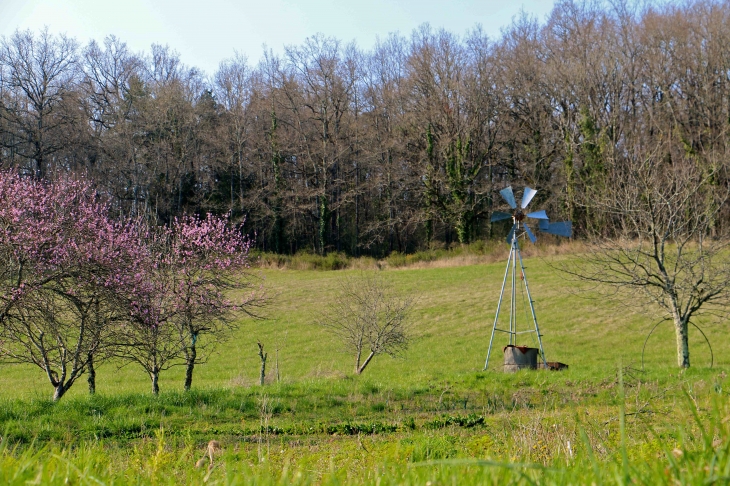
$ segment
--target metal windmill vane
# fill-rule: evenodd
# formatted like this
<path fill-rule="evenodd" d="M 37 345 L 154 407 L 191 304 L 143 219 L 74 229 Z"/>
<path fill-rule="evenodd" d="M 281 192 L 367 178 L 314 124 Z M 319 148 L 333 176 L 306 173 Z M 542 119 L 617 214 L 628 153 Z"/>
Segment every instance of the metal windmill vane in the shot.
<path fill-rule="evenodd" d="M 519 208 L 511 186 L 500 190 L 500 194 L 512 210 L 511 213 L 499 211 L 494 212 L 491 217 L 491 222 L 513 219 L 513 224 L 507 237 L 507 241 L 511 247 L 502 285 L 487 356 L 484 369 L 487 370 L 496 330 L 509 334 L 509 345 L 515 346 L 518 334 L 530 333 L 535 332 L 538 340 L 540 356 L 546 368 L 547 366 L 538 323 L 526 276 L 519 245 L 519 238 L 525 234 L 534 245 L 537 239 L 534 233 L 526 224 L 526 218 L 535 219 L 538 224 L 537 228 L 542 232 L 569 238 L 572 234 L 572 222 L 566 221 L 551 223 L 545 211 L 524 212 L 538 191 L 525 186 Z M 524 286 L 531 313 L 534 329 L 518 331 L 516 324 L 516 300 L 518 261 L 521 273 L 519 278 Z M 511 272 L 511 297 L 509 329 L 501 329 L 497 327 L 506 287 Z"/>

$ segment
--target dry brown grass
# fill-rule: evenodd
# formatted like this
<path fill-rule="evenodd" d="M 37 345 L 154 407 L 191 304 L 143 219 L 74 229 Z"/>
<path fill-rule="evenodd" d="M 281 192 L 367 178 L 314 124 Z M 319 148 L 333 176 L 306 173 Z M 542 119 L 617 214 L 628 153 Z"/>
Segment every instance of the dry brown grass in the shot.
<path fill-rule="evenodd" d="M 393 268 L 389 266 L 387 260 L 378 261 L 380 268 L 407 269 L 448 268 L 481 264 L 489 264 L 507 260 L 510 250 L 509 244 L 505 244 L 497 247 L 490 252 L 485 254 L 468 253 L 445 257 L 430 261 L 419 261 Z M 589 249 L 583 241 L 564 241 L 540 243 L 535 245 L 531 244 L 521 244 L 520 249 L 523 257 L 551 257 L 584 253 Z"/>
<path fill-rule="evenodd" d="M 379 261 L 380 265 L 382 269 L 402 270 L 415 269 L 438 268 L 447 268 L 474 265 L 479 264 L 492 263 L 507 258 L 508 253 L 508 249 L 503 252 L 497 252 L 490 254 L 483 255 L 471 254 L 453 256 L 430 261 L 418 261 L 404 265 L 393 267 L 388 264 L 387 260 Z"/>
<path fill-rule="evenodd" d="M 256 268 L 298 270 L 328 270 L 351 269 L 359 270 L 445 268 L 494 263 L 506 260 L 509 253 L 509 244 L 491 244 L 486 252 L 474 251 L 469 247 L 454 247 L 449 251 L 441 250 L 433 255 L 433 259 L 426 260 L 417 258 L 418 255 L 407 255 L 404 261 L 400 261 L 395 265 L 390 258 L 378 260 L 371 257 L 350 258 L 342 254 L 332 254 L 322 257 L 309 254 L 295 255 L 291 256 L 267 254 L 257 257 L 255 264 Z M 582 253 L 588 251 L 585 243 L 581 241 L 569 240 L 543 235 L 542 241 L 535 245 L 522 242 L 520 248 L 524 257 L 549 257 Z"/>

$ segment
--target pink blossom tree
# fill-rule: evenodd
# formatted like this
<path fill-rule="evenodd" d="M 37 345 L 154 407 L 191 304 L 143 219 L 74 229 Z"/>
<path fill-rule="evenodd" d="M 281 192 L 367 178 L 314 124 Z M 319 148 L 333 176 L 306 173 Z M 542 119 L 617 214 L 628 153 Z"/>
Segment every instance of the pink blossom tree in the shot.
<path fill-rule="evenodd" d="M 98 196 L 89 181 L 62 178 L 52 183 L 21 177 L 9 172 L 0 172 L 0 356 L 12 362 L 29 363 L 42 368 L 54 389 L 53 400 L 58 401 L 84 373 L 88 373 L 90 392 L 95 390 L 94 362 L 111 357 L 119 357 L 139 363 L 150 375 L 154 394 L 159 392 L 159 373 L 171 366 L 186 365 L 185 389 L 191 388 L 194 365 L 206 360 L 212 345 L 225 339 L 235 325 L 238 312 L 248 312 L 264 302 L 263 294 L 254 288 L 255 280 L 248 270 L 249 241 L 224 218 L 186 216 L 166 226 L 150 228 L 139 221 L 110 219 L 108 202 Z M 214 334 L 216 339 L 206 342 L 199 339 L 206 334 Z"/>
<path fill-rule="evenodd" d="M 159 277 L 159 267 L 151 266 L 144 273 L 144 283 L 126 292 L 129 314 L 128 321 L 117 328 L 117 335 L 114 341 L 118 344 L 113 347 L 114 355 L 124 361 L 135 363 L 143 368 L 150 378 L 153 394 L 158 395 L 160 372 L 181 364 L 185 342 L 174 323 L 177 312 L 169 282 Z"/>
<path fill-rule="evenodd" d="M 223 342 L 236 326 L 236 316 L 241 312 L 253 315 L 252 311 L 265 303 L 264 295 L 256 285 L 256 278 L 248 271 L 250 241 L 236 228 L 229 226 L 227 219 L 208 215 L 207 217 L 187 216 L 175 220 L 169 225 L 157 229 L 148 244 L 152 257 L 145 274 L 145 283 L 140 292 L 134 293 L 130 303 L 132 319 L 135 325 L 126 329 L 123 347 L 119 347 L 119 356 L 143 366 L 151 378 L 153 394 L 159 392 L 159 373 L 172 366 L 184 365 L 186 369 L 184 388 L 190 390 L 195 365 L 205 361 L 216 344 Z M 201 339 L 206 335 L 215 335 L 214 341 Z"/>
<path fill-rule="evenodd" d="M 53 184 L 21 177 L 9 172 L 0 172 L 0 355 L 13 362 L 30 363 L 42 369 L 54 388 L 53 401 L 58 401 L 85 372 L 90 371 L 90 391 L 95 389 L 93 366 L 95 358 L 103 358 L 112 342 L 109 338 L 117 324 L 128 318 L 128 312 L 119 296 L 122 289 L 133 288 L 142 282 L 142 270 L 148 259 L 148 249 L 140 243 L 139 226 L 129 221 L 119 222 L 108 218 L 108 206 L 95 192 L 89 182 L 62 178 Z"/>
<path fill-rule="evenodd" d="M 249 271 L 249 253 L 251 242 L 236 228 L 231 227 L 225 219 L 209 215 L 205 218 L 186 216 L 173 222 L 169 236 L 170 251 L 163 260 L 173 281 L 174 299 L 179 313 L 175 322 L 180 333 L 187 341 L 184 348 L 186 372 L 184 387 L 188 391 L 192 384 L 194 365 L 206 359 L 206 352 L 211 344 L 219 343 L 228 338 L 236 317 L 241 312 L 255 316 L 252 311 L 266 303 L 260 286 L 256 288 L 256 279 Z M 204 334 L 215 335 L 215 341 L 207 343 L 199 340 Z"/>

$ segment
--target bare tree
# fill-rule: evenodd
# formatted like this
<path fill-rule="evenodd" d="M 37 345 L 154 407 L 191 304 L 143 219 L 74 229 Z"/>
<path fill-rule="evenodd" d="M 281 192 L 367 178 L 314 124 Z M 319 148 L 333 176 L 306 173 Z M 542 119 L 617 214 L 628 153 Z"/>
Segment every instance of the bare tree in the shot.
<path fill-rule="evenodd" d="M 223 137 L 226 155 L 229 160 L 228 175 L 229 183 L 230 211 L 238 210 L 244 212 L 244 167 L 252 124 L 251 105 L 253 94 L 252 72 L 246 57 L 237 53 L 233 59 L 222 62 L 218 71 L 215 75 L 215 83 L 214 92 L 216 101 L 222 105 L 227 116 L 224 124 Z"/>
<path fill-rule="evenodd" d="M 716 232 L 714 238 L 709 235 L 718 228 L 717 215 L 730 196 L 726 180 L 726 169 L 720 165 L 682 157 L 682 149 L 658 150 L 648 154 L 637 153 L 633 159 L 612 169 L 605 195 L 591 204 L 596 211 L 601 211 L 617 231 L 611 238 L 596 238 L 586 259 L 569 271 L 585 280 L 605 284 L 625 294 L 628 301 L 635 303 L 641 294 L 651 303 L 659 307 L 674 324 L 676 339 L 678 367 L 686 368 L 690 366 L 688 331 L 692 319 L 702 314 L 716 314 L 727 311 L 730 294 L 730 263 L 727 238 Z"/>
<path fill-rule="evenodd" d="M 103 46 L 92 40 L 83 51 L 82 64 L 83 73 L 80 85 L 82 105 L 86 117 L 91 139 L 87 164 L 87 174 L 99 184 L 103 184 L 118 202 L 131 201 L 119 206 L 136 210 L 138 200 L 144 196 L 140 183 L 139 164 L 136 158 L 135 136 L 140 102 L 139 83 L 143 66 L 142 60 L 129 51 L 127 45 L 115 37 L 111 36 L 104 39 Z"/>
<path fill-rule="evenodd" d="M 0 42 L 0 94 L 2 94 L 4 109 L 0 112 L 12 136 L 3 137 L 3 145 L 29 163 L 25 167 L 41 180 L 51 168 L 52 155 L 70 146 L 69 133 L 73 134 L 75 130 L 64 130 L 70 125 L 78 124 L 75 107 L 74 89 L 78 78 L 76 41 L 63 35 L 55 37 L 44 28 L 37 37 L 30 31 L 17 31 L 9 38 L 3 38 Z"/>
<path fill-rule="evenodd" d="M 405 252 L 416 238 L 417 231 L 423 224 L 423 202 L 418 196 L 422 190 L 422 182 L 415 163 L 405 163 L 412 156 L 408 130 L 402 130 L 408 123 L 408 70 L 408 44 L 405 38 L 395 33 L 378 42 L 373 51 L 366 56 L 363 67 L 363 81 L 360 95 L 362 114 L 360 118 L 363 158 L 355 168 L 355 228 L 357 243 L 363 249 L 371 251 L 380 247 L 389 252 L 396 251 Z M 369 213 L 378 217 L 368 217 Z"/>
<path fill-rule="evenodd" d="M 339 291 L 332 303 L 328 305 L 318 320 L 319 324 L 339 338 L 347 350 L 355 354 L 355 373 L 360 375 L 376 355 L 385 354 L 396 357 L 402 354 L 407 349 L 413 338 L 408 319 L 413 302 L 411 298 L 401 296 L 398 292 L 379 275 L 362 273 L 359 277 L 353 277 L 342 280 Z"/>

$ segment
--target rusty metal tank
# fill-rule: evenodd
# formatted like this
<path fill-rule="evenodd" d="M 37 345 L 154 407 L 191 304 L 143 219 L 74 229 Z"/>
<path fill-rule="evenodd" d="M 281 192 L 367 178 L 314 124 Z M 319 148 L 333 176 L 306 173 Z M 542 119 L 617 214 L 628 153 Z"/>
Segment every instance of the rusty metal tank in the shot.
<path fill-rule="evenodd" d="M 538 348 L 533 348 L 525 346 L 520 346 L 508 345 L 503 349 L 504 355 L 504 372 L 515 372 L 521 369 L 536 369 L 537 367 Z"/>

